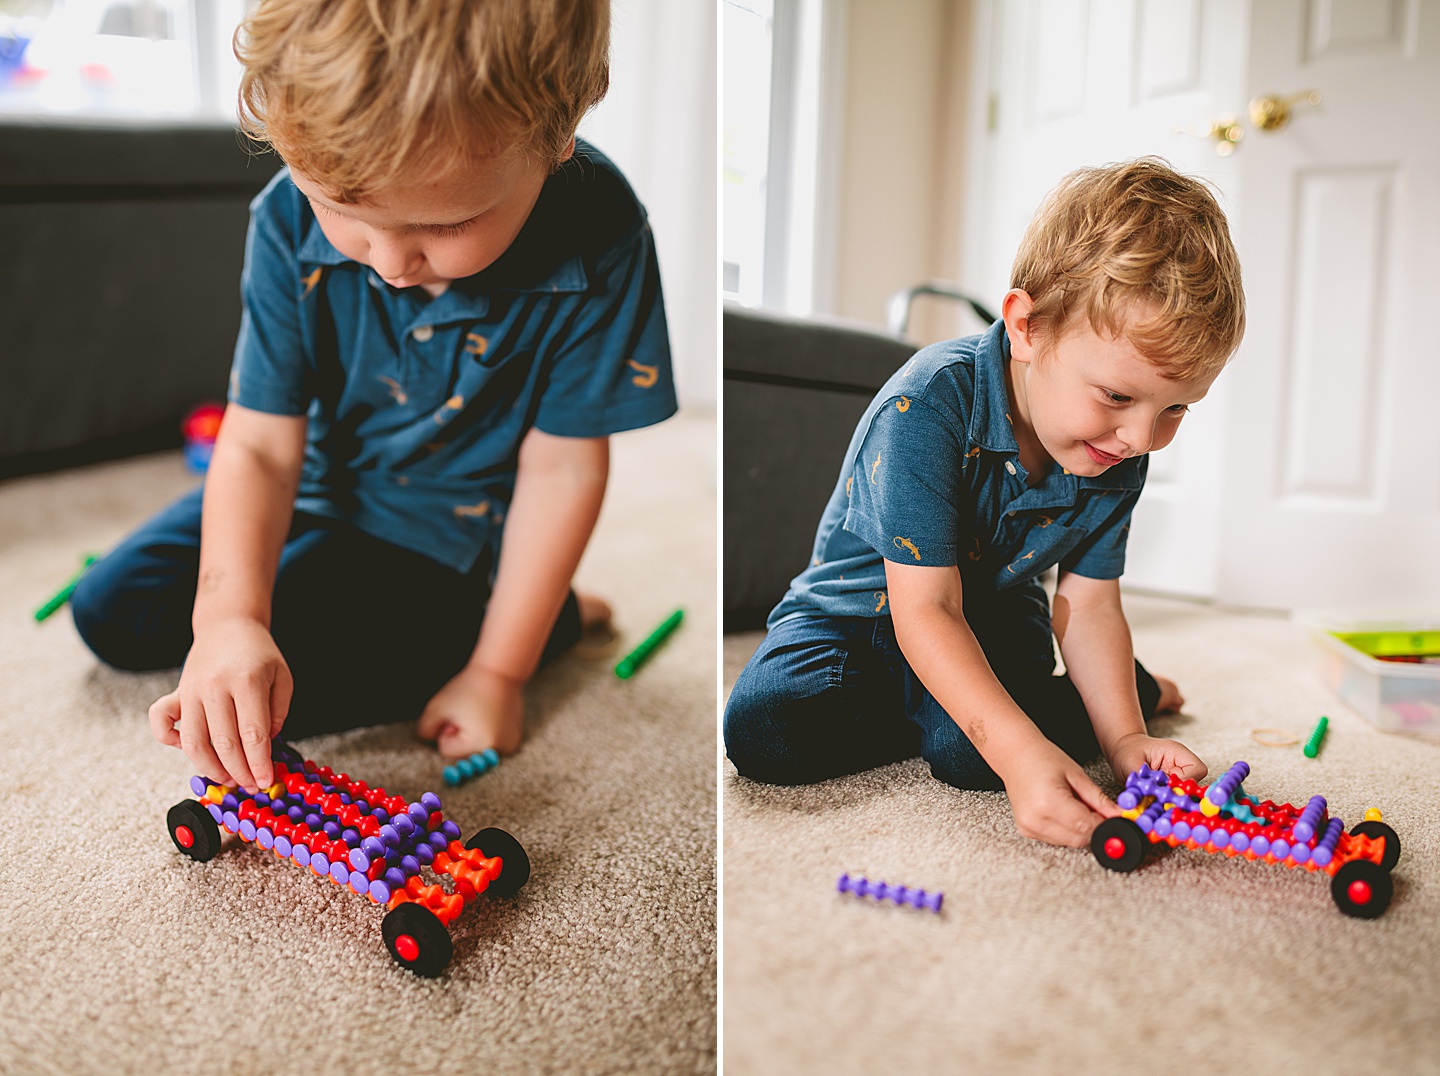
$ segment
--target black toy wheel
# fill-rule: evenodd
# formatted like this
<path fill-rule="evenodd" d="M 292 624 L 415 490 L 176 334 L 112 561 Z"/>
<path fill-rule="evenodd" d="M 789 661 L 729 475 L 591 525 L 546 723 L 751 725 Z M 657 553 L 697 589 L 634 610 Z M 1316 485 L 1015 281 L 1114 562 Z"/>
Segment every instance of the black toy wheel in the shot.
<path fill-rule="evenodd" d="M 1331 887 L 1332 898 L 1341 912 L 1349 916 L 1361 918 L 1377 918 L 1386 910 L 1392 895 L 1392 882 L 1388 872 L 1372 862 L 1364 860 L 1354 860 L 1343 865 L 1333 877 Z"/>
<path fill-rule="evenodd" d="M 499 897 L 513 896 L 526 884 L 530 874 L 530 861 L 519 841 L 506 831 L 496 828 L 487 828 L 473 835 L 465 845 L 467 849 L 479 849 L 487 858 L 500 857 L 502 861 L 501 873 L 486 887 L 486 893 Z"/>
<path fill-rule="evenodd" d="M 167 824 L 170 835 L 178 850 L 196 860 L 203 862 L 214 858 L 221 850 L 222 845 L 219 827 L 205 807 L 196 800 L 185 800 L 173 806 L 167 814 Z"/>
<path fill-rule="evenodd" d="M 1350 832 L 1351 836 L 1360 835 L 1372 838 L 1383 837 L 1385 842 L 1381 866 L 1387 873 L 1392 870 L 1398 861 L 1401 851 L 1400 841 L 1395 831 L 1385 823 L 1377 821 L 1363 821 L 1353 826 Z"/>
<path fill-rule="evenodd" d="M 1094 831 L 1090 843 L 1091 851 L 1100 865 L 1112 871 L 1129 872 L 1139 866 L 1150 842 L 1138 825 L 1130 819 L 1119 817 L 1104 820 Z"/>
<path fill-rule="evenodd" d="M 392 909 L 382 921 L 382 936 L 387 948 L 397 963 L 418 975 L 432 978 L 438 976 L 450 962 L 453 952 L 453 945 L 447 928 L 432 911 L 422 905 L 407 901 Z"/>

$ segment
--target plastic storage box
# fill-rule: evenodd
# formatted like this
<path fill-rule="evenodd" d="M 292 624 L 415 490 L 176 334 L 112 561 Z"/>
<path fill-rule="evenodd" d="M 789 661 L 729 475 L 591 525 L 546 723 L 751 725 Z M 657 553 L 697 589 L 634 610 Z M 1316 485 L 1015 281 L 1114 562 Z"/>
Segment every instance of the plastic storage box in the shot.
<path fill-rule="evenodd" d="M 1345 702 L 1373 724 L 1386 731 L 1440 733 L 1440 618 L 1400 620 L 1350 620 L 1312 613 L 1298 618 L 1308 626 L 1321 653 L 1321 679 Z"/>

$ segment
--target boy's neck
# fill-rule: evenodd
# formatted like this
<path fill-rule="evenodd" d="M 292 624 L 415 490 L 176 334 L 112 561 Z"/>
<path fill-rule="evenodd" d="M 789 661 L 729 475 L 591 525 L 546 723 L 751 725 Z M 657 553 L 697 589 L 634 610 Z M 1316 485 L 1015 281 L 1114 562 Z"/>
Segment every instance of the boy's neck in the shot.
<path fill-rule="evenodd" d="M 439 298 L 449 287 L 450 281 L 440 281 L 442 282 L 421 284 L 420 287 L 429 294 L 432 299 Z"/>
<path fill-rule="evenodd" d="M 1052 460 L 1036 435 L 1030 419 L 1022 374 L 1030 367 L 1017 371 L 1014 360 L 1007 357 L 1004 370 L 1007 399 L 1009 403 L 1012 431 L 1016 439 L 1020 461 L 1027 474 L 1027 485 L 1032 487 L 1041 484 Z"/>

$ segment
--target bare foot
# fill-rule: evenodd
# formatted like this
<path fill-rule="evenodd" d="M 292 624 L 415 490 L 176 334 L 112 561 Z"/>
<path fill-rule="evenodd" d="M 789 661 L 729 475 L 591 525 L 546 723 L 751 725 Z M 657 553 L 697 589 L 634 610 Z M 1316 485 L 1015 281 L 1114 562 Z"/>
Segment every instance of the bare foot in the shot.
<path fill-rule="evenodd" d="M 1166 677 L 1154 676 L 1156 682 L 1160 689 L 1160 694 L 1156 709 L 1156 714 L 1163 714 L 1179 712 L 1185 701 L 1176 683 Z"/>
<path fill-rule="evenodd" d="M 605 600 L 594 595 L 577 591 L 576 596 L 581 624 L 581 636 L 572 649 L 574 655 L 584 660 L 602 660 L 610 657 L 618 650 L 619 636 L 611 622 L 613 610 Z"/>
<path fill-rule="evenodd" d="M 614 611 L 605 600 L 597 596 L 576 590 L 576 597 L 582 630 L 609 624 Z"/>

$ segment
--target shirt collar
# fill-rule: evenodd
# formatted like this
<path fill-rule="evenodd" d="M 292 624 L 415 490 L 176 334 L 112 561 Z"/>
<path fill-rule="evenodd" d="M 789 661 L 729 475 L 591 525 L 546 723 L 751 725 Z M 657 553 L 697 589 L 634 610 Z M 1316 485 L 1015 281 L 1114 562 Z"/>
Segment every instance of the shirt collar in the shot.
<path fill-rule="evenodd" d="M 997 320 L 981 338 L 974 361 L 974 394 L 969 432 L 971 445 L 1006 456 L 1019 465 L 1018 442 L 1014 433 L 1010 402 L 1006 386 L 1005 370 L 1010 358 L 1010 344 L 1003 320 Z M 1146 456 L 1128 458 L 1095 477 L 1076 476 L 1058 467 L 1052 467 L 1041 484 L 1030 492 L 1037 493 L 1059 484 L 1072 489 L 1140 489 L 1144 483 Z"/>
<path fill-rule="evenodd" d="M 557 173 L 547 181 L 540 197 L 520 233 L 499 259 L 477 274 L 454 281 L 450 288 L 474 297 L 506 291 L 557 293 L 586 291 L 590 285 L 583 258 L 577 254 L 557 258 L 557 240 L 563 232 L 563 215 L 557 206 L 566 178 Z M 303 263 L 334 266 L 353 262 L 334 247 L 325 236 L 308 204 L 304 204 L 301 211 L 309 217 L 308 230 L 299 250 L 299 260 Z"/>

